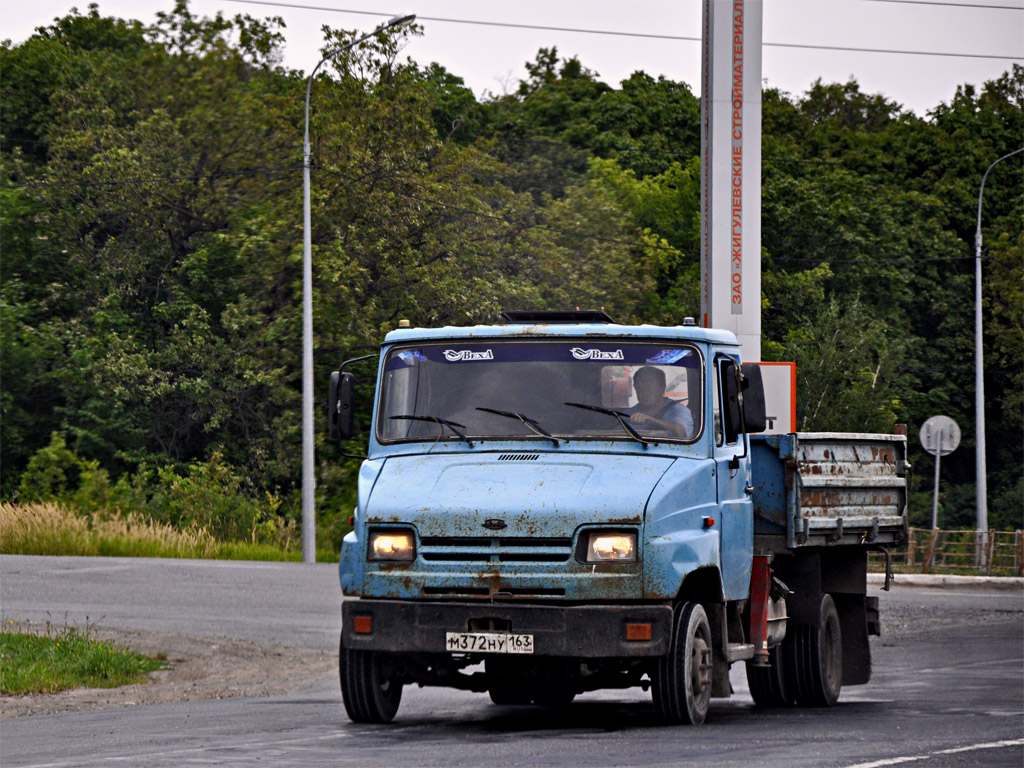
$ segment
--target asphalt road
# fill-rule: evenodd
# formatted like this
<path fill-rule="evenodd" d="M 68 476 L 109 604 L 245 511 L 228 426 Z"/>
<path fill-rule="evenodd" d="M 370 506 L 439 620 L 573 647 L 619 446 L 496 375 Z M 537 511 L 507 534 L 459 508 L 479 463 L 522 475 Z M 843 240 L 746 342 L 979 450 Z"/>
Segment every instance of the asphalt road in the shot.
<path fill-rule="evenodd" d="M 1024 595 L 1018 591 L 926 589 L 899 586 L 881 595 L 883 636 L 873 640 L 874 678 L 867 686 L 847 688 L 834 709 L 754 710 L 740 664 L 733 667 L 734 697 L 713 701 L 708 722 L 700 728 L 655 726 L 649 696 L 638 690 L 588 693 L 565 711 L 493 706 L 486 695 L 434 689 L 407 689 L 396 723 L 385 727 L 357 726 L 346 721 L 335 677 L 290 696 L 199 701 L 0 720 L 0 766 L 24 766 L 316 766 L 638 766 L 699 765 L 794 768 L 805 766 L 1019 766 L 1024 765 Z M 0 562 L 0 606 L 4 620 L 101 625 L 328 650 L 337 648 L 339 593 L 335 566 L 155 560 L 1 557 Z"/>

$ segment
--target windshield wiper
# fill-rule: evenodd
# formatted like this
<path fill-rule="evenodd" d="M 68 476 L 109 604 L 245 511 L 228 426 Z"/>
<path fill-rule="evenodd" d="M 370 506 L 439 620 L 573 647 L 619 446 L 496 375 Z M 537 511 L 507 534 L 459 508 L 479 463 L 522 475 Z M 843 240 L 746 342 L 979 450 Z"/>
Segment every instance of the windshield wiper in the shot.
<path fill-rule="evenodd" d="M 564 404 L 570 406 L 593 411 L 615 417 L 624 430 L 634 439 L 646 447 L 647 445 L 652 444 L 657 445 L 657 442 L 648 440 L 641 436 L 627 421 L 630 415 L 624 412 L 598 406 L 572 402 L 565 402 Z"/>
<path fill-rule="evenodd" d="M 460 424 L 446 419 L 428 415 L 397 415 L 388 417 L 393 420 L 409 420 L 429 422 L 437 423 L 440 427 L 446 426 L 453 432 L 463 441 L 467 443 L 470 447 L 474 447 L 474 442 L 469 439 L 460 429 L 466 429 L 465 425 Z M 441 435 L 443 436 L 444 431 L 442 427 Z"/>
<path fill-rule="evenodd" d="M 559 446 L 559 440 L 546 430 L 535 420 L 521 413 L 510 412 L 484 407 L 477 407 L 476 410 L 490 413 L 509 418 L 518 419 L 533 433 L 546 438 L 552 441 L 555 447 Z"/>

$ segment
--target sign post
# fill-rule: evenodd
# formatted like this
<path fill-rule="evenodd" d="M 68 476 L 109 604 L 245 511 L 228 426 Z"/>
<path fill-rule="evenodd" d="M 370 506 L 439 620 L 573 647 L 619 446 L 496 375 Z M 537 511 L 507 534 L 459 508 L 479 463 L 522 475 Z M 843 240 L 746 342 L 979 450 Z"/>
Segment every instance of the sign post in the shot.
<path fill-rule="evenodd" d="M 934 493 L 932 522 L 933 530 L 938 529 L 938 504 L 941 456 L 951 454 L 959 445 L 961 437 L 961 431 L 958 425 L 952 418 L 942 415 L 938 415 L 927 419 L 920 429 L 920 441 L 925 450 L 936 457 L 935 464 Z"/>

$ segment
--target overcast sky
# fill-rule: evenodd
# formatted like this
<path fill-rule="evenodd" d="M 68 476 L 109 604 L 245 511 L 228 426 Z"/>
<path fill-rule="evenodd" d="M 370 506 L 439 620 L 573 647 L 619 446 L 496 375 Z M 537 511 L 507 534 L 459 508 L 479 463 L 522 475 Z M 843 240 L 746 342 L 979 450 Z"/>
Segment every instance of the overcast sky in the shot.
<path fill-rule="evenodd" d="M 317 61 L 323 41 L 320 26 L 368 31 L 395 14 L 416 13 L 426 32 L 408 45 L 403 54 L 424 65 L 436 60 L 478 94 L 512 91 L 540 47 L 556 47 L 562 57 L 574 56 L 612 86 L 638 70 L 686 82 L 699 94 L 701 0 L 339 0 L 286 0 L 282 3 L 241 0 L 192 0 L 190 7 L 196 15 L 280 15 L 286 22 L 285 66 L 308 72 Z M 920 115 L 954 96 L 957 85 L 994 79 L 1011 67 L 1013 59 L 969 58 L 949 54 L 1014 57 L 1024 64 L 1024 0 L 763 0 L 763 75 L 768 85 L 799 96 L 819 77 L 826 82 L 844 82 L 853 76 L 867 93 L 880 93 Z M 6 0 L 0 24 L 0 38 L 20 42 L 76 5 L 83 12 L 89 3 L 66 0 Z M 100 13 L 152 23 L 158 10 L 171 10 L 174 0 L 99 0 Z M 461 23 L 452 20 L 564 28 L 581 31 L 540 30 Z M 915 52 L 910 54 L 868 52 L 835 48 Z M 828 46 L 827 50 L 781 46 Z M 595 34 L 599 30 L 637 36 Z M 655 38 L 659 35 L 696 40 Z"/>

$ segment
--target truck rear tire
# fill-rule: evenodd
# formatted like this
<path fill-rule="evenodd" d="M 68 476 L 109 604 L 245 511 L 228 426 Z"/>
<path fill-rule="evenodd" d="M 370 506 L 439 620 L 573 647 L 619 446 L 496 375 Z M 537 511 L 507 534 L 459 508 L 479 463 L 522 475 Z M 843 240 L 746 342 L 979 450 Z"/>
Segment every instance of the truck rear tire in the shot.
<path fill-rule="evenodd" d="M 790 707 L 794 702 L 791 685 L 784 665 L 782 646 L 775 646 L 769 649 L 769 663 L 767 667 L 756 666 L 751 662 L 746 662 L 746 673 L 751 695 L 756 706 L 763 708 Z"/>
<path fill-rule="evenodd" d="M 342 637 L 339 653 L 339 672 L 341 691 L 345 709 L 350 719 L 356 723 L 389 723 L 394 719 L 400 704 L 403 686 L 388 669 L 387 661 L 380 652 L 348 650 Z"/>
<path fill-rule="evenodd" d="M 702 724 L 708 712 L 712 683 L 712 638 L 709 622 L 702 606 L 695 603 L 684 603 L 678 611 L 676 618 L 668 656 L 658 659 L 652 679 L 652 696 L 658 718 L 667 724 Z"/>
<path fill-rule="evenodd" d="M 793 634 L 784 644 L 786 651 L 786 669 L 793 684 L 796 703 L 802 706 L 823 707 L 835 705 L 839 697 L 842 683 L 843 671 L 842 657 L 843 653 L 839 615 L 831 595 L 824 594 L 821 599 L 818 625 L 798 624 L 793 627 Z"/>

